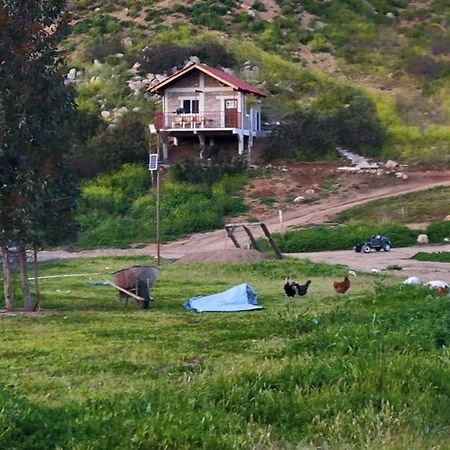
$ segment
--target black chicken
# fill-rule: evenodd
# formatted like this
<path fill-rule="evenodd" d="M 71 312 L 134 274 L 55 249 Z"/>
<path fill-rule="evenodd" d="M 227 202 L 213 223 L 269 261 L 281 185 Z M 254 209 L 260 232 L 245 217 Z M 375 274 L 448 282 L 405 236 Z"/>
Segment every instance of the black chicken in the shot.
<path fill-rule="evenodd" d="M 295 295 L 302 296 L 306 295 L 309 286 L 312 280 L 308 280 L 305 284 L 301 285 L 294 281 L 289 276 L 285 279 L 285 283 L 284 288 L 285 292 L 288 297 L 294 297 Z"/>

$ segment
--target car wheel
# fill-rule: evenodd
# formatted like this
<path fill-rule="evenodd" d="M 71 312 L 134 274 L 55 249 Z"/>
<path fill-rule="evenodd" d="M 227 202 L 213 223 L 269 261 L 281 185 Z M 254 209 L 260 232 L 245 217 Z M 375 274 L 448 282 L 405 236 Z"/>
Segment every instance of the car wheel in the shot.
<path fill-rule="evenodd" d="M 355 245 L 354 248 L 355 252 L 359 253 L 360 251 L 361 253 L 361 245 Z"/>
<path fill-rule="evenodd" d="M 391 246 L 389 244 L 385 244 L 384 247 L 384 251 L 389 252 L 391 250 Z"/>
<path fill-rule="evenodd" d="M 365 253 L 370 253 L 371 249 L 369 245 L 365 244 L 364 246 L 363 244 L 362 251 Z"/>

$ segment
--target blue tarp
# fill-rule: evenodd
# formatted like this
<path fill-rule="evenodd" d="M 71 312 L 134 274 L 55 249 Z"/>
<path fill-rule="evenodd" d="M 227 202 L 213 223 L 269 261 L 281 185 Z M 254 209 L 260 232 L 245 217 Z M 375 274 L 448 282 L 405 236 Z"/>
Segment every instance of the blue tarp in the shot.
<path fill-rule="evenodd" d="M 199 312 L 223 312 L 242 311 L 262 309 L 262 307 L 257 304 L 257 293 L 247 284 L 240 284 L 220 293 L 206 296 L 199 296 L 191 298 L 184 303 L 184 307 L 189 310 L 193 310 Z"/>

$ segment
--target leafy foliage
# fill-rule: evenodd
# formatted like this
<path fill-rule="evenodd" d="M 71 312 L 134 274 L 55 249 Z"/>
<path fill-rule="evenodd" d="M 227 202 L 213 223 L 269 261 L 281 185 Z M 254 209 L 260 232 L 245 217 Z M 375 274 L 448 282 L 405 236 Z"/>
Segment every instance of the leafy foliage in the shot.
<path fill-rule="evenodd" d="M 41 244 L 69 238 L 73 230 L 71 218 L 76 194 L 73 178 L 64 163 L 65 146 L 63 140 L 62 127 L 70 118 L 74 109 L 72 93 L 63 83 L 64 63 L 59 45 L 67 30 L 63 10 L 65 1 L 52 1 L 20 2 L 3 2 L 0 6 L 0 118 L 0 177 L 2 181 L 0 189 L 0 241 L 4 243 Z M 47 31 L 52 26 L 52 33 Z"/>
<path fill-rule="evenodd" d="M 120 32 L 123 28 L 123 26 L 118 19 L 110 15 L 106 14 L 95 14 L 78 22 L 73 26 L 72 31 L 73 34 L 77 34 L 88 33 L 91 37 L 95 38 L 104 35 L 104 34 Z"/>
<path fill-rule="evenodd" d="M 405 226 L 397 224 L 387 224 L 377 225 L 361 222 L 347 224 L 337 227 L 317 226 L 313 228 L 306 228 L 302 230 L 290 231 L 283 234 L 278 233 L 274 233 L 273 236 L 281 251 L 289 253 L 321 251 L 330 250 L 351 250 L 355 244 L 366 242 L 373 234 L 380 234 L 389 237 L 393 247 L 402 247 L 416 244 L 418 230 L 412 230 Z M 264 245 L 267 246 L 267 242 L 263 241 Z"/>
<path fill-rule="evenodd" d="M 386 134 L 377 118 L 375 109 L 368 99 L 358 96 L 353 93 L 341 99 L 330 100 L 333 96 L 324 97 L 315 104 L 316 109 L 301 110 L 288 115 L 272 132 L 267 143 L 263 149 L 262 155 L 266 161 L 281 157 L 293 159 L 312 160 L 319 159 L 332 154 L 337 146 L 342 146 L 364 154 L 373 156 L 379 154 L 386 138 Z"/>
<path fill-rule="evenodd" d="M 81 230 L 80 243 L 83 247 L 114 246 L 126 245 L 137 241 L 146 242 L 154 240 L 156 236 L 156 195 L 154 191 L 147 192 L 149 186 L 150 178 L 146 167 L 135 165 L 125 165 L 120 171 L 100 176 L 93 180 L 84 184 L 78 210 L 78 218 Z M 161 198 L 161 233 L 163 239 L 173 239 L 192 232 L 208 230 L 221 227 L 224 215 L 233 215 L 247 211 L 238 192 L 246 180 L 246 175 L 234 176 L 221 176 L 220 180 L 192 184 L 166 180 L 162 181 Z"/>
<path fill-rule="evenodd" d="M 191 159 L 184 160 L 176 163 L 171 166 L 170 171 L 171 177 L 177 182 L 185 183 L 204 184 L 210 186 L 217 181 L 227 175 L 233 176 L 247 173 L 248 169 L 248 164 L 246 160 L 241 158 L 238 158 L 234 160 L 221 160 L 213 159 L 206 163 L 202 161 L 195 161 Z"/>
<path fill-rule="evenodd" d="M 234 56 L 222 45 L 215 40 L 211 39 L 200 39 L 197 43 L 186 46 L 179 45 L 169 42 L 165 42 L 145 48 L 138 57 L 139 69 L 141 73 L 167 73 L 174 67 L 181 67 L 190 56 L 197 56 L 201 62 L 214 66 L 233 67 L 236 63 Z"/>
<path fill-rule="evenodd" d="M 72 124 L 72 135 L 81 130 L 82 135 L 77 138 L 77 142 L 69 157 L 70 166 L 83 178 L 91 177 L 120 168 L 124 164 L 142 162 L 146 161 L 148 153 L 147 137 L 145 133 L 145 117 L 138 113 L 129 112 L 124 115 L 112 126 L 107 127 L 103 122 L 99 122 L 94 114 L 82 113 L 80 119 L 87 118 L 85 122 L 78 121 Z"/>
<path fill-rule="evenodd" d="M 432 223 L 427 227 L 426 232 L 429 237 L 431 242 L 438 243 L 442 242 L 446 239 L 450 239 L 450 221 L 446 220 L 447 221 L 441 221 Z"/>

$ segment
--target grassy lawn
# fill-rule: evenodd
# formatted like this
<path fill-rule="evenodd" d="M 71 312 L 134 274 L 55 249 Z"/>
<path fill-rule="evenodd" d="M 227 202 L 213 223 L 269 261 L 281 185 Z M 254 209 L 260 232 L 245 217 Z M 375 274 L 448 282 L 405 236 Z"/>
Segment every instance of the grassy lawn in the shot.
<path fill-rule="evenodd" d="M 446 252 L 445 251 L 441 252 L 434 252 L 430 253 L 424 252 L 420 252 L 414 255 L 412 258 L 421 261 L 445 262 L 450 262 L 450 252 Z"/>
<path fill-rule="evenodd" d="M 43 317 L 1 317 L 0 380 L 0 449 L 316 449 L 365 448 L 402 449 L 447 448 L 450 418 L 449 401 L 450 388 L 449 365 L 450 325 L 449 300 L 423 287 L 398 285 L 395 279 L 362 274 L 352 279 L 352 286 L 345 296 L 333 292 L 332 281 L 343 278 L 344 268 L 291 260 L 250 263 L 164 265 L 152 292 L 156 300 L 152 310 L 141 311 L 132 303 L 126 310 L 111 287 L 88 285 L 89 280 L 110 279 L 111 271 L 137 263 L 149 263 L 143 258 L 97 258 L 42 264 L 42 275 L 94 273 L 98 275 L 69 278 L 42 279 L 43 307 L 57 311 L 55 315 Z M 195 313 L 185 311 L 181 303 L 193 295 L 219 292 L 241 282 L 248 282 L 258 293 L 262 311 L 239 313 Z M 313 280 L 307 296 L 293 300 L 283 294 L 283 279 L 289 273 L 298 281 Z"/>
<path fill-rule="evenodd" d="M 366 204 L 348 209 L 338 215 L 338 221 L 361 220 L 376 223 L 423 223 L 443 220 L 447 213 L 448 205 L 448 200 L 450 196 L 450 187 L 440 187 L 424 191 L 416 192 L 400 196 L 377 200 Z"/>

